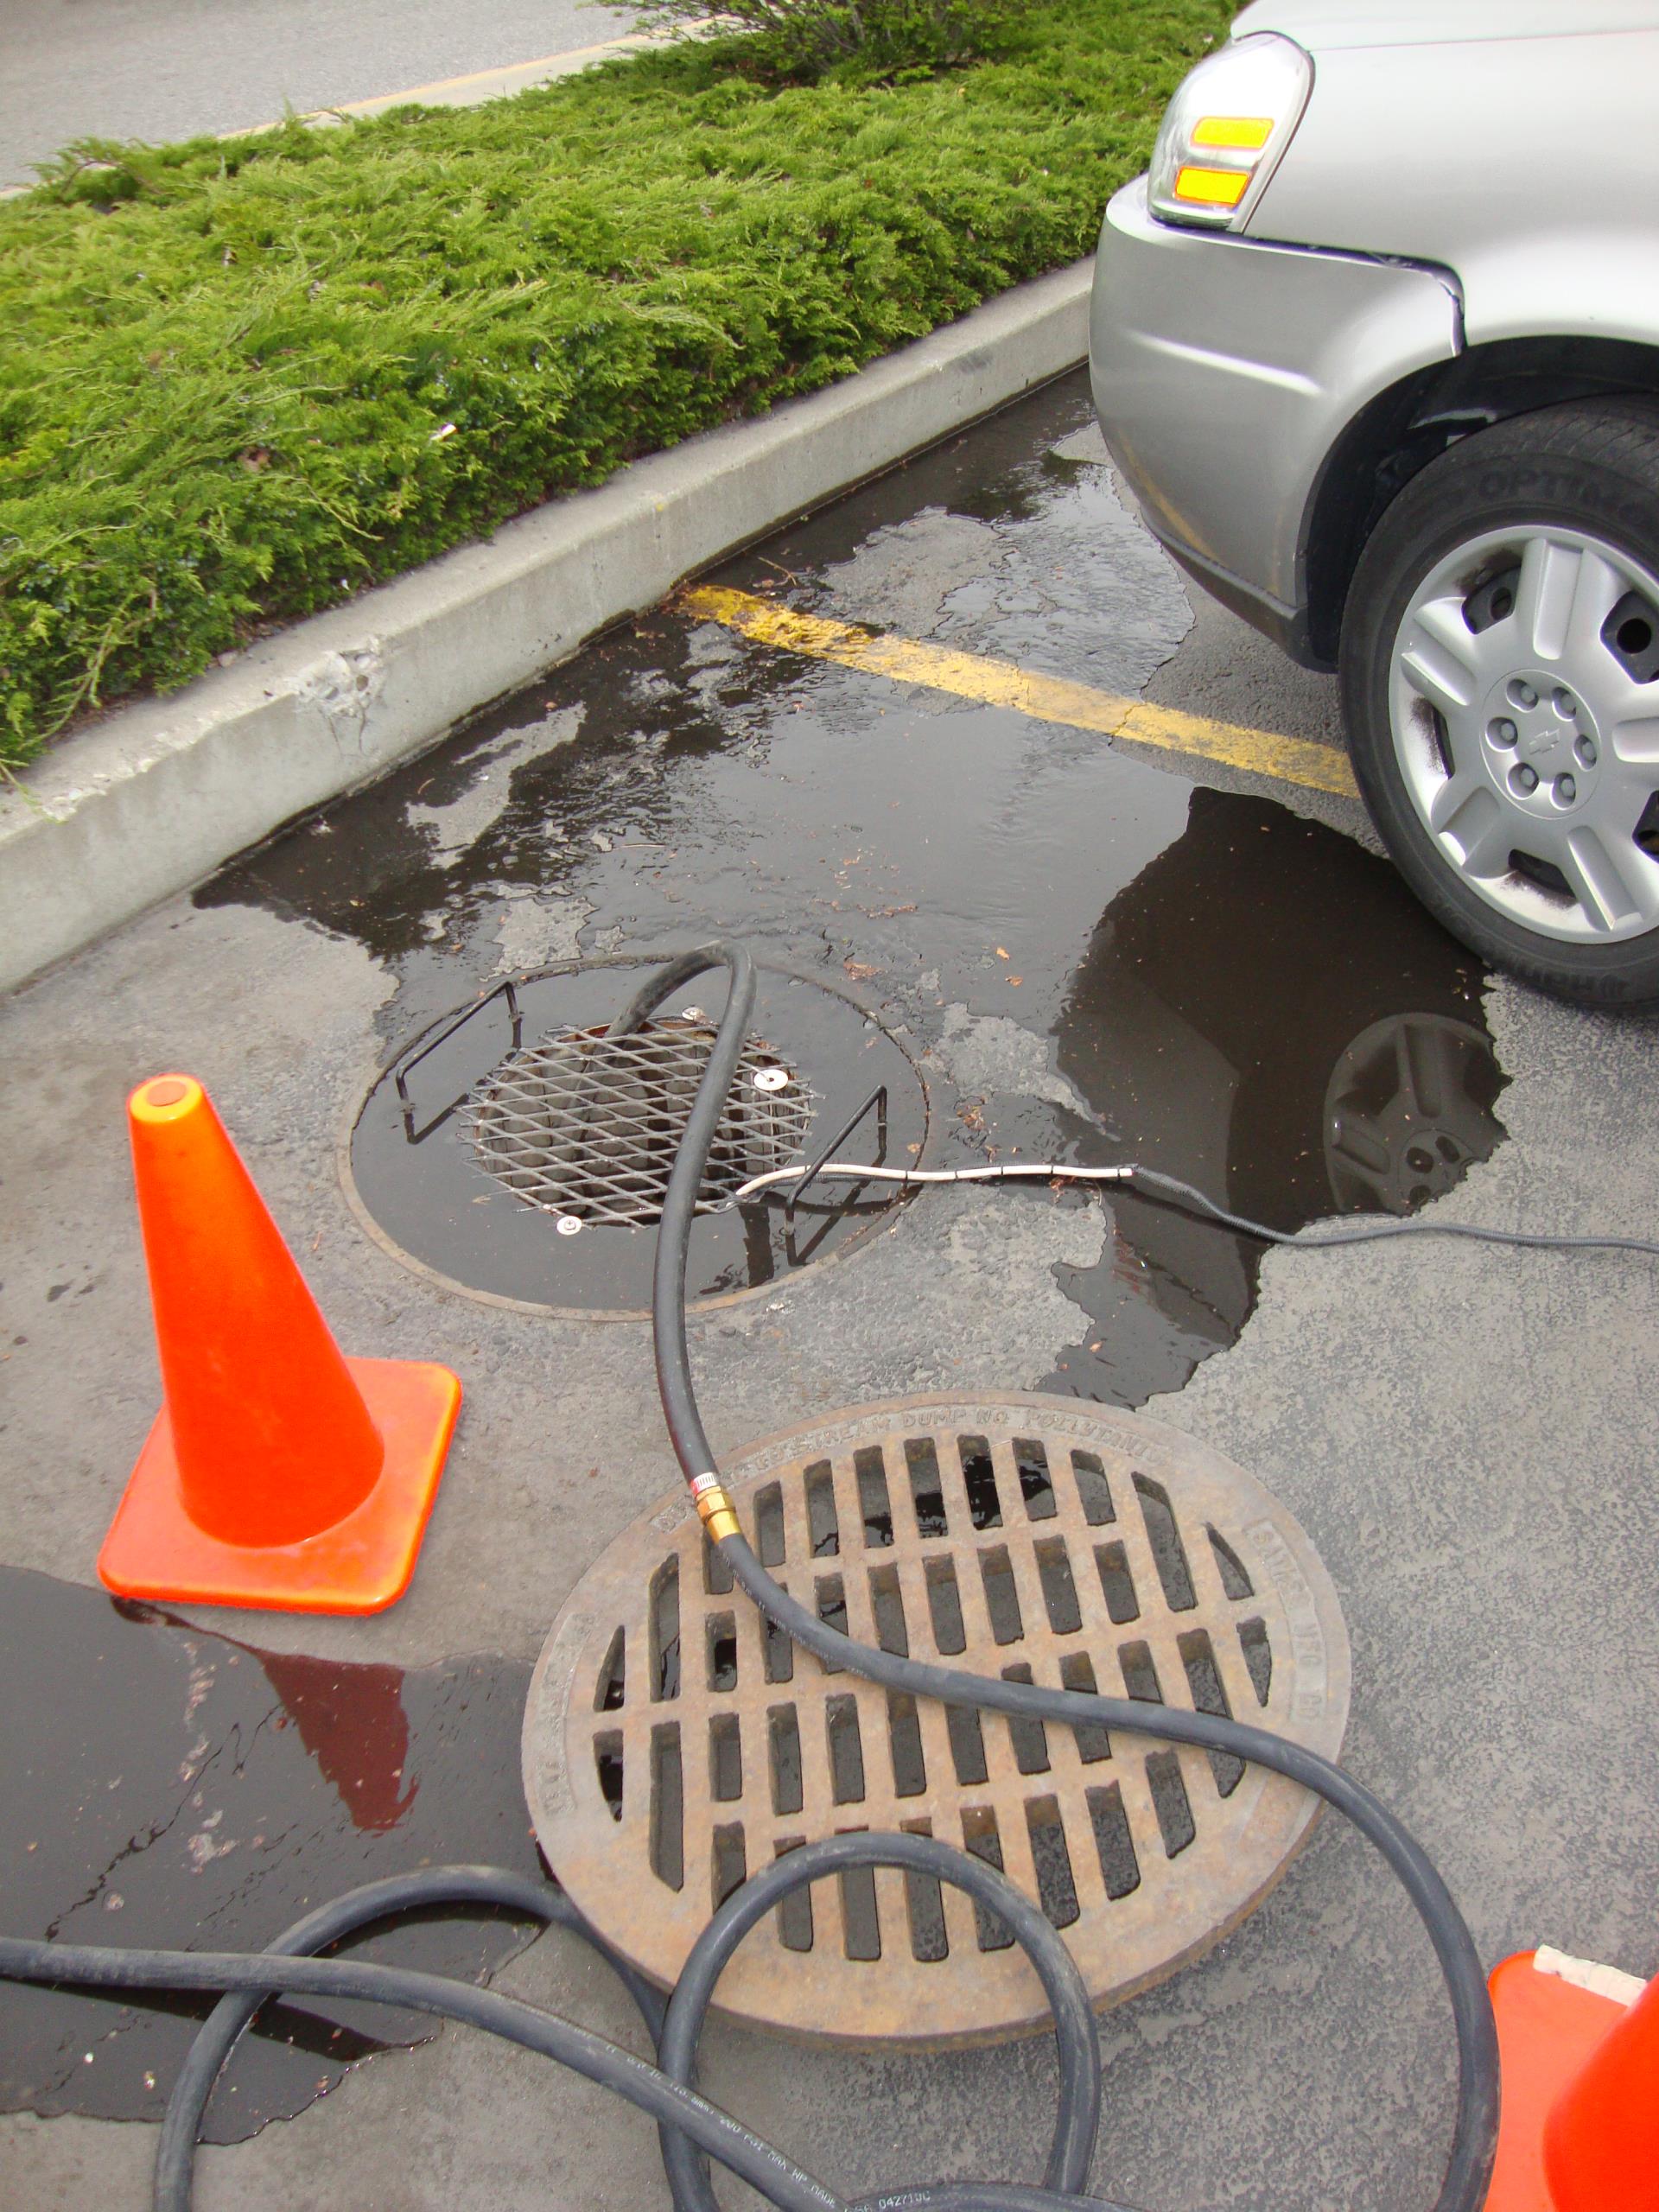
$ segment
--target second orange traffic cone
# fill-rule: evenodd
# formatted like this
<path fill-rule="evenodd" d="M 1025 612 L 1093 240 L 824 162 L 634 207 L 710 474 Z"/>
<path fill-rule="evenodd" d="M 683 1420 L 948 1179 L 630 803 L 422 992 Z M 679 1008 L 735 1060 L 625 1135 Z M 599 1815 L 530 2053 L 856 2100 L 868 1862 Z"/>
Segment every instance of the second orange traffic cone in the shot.
<path fill-rule="evenodd" d="M 1631 2212 L 1652 2212 L 1659 2204 L 1659 1983 L 1649 1983 L 1613 2021 L 1583 2066 L 1556 2099 L 1543 2127 L 1543 2160 L 1548 2184 L 1562 2212 L 1598 2212 L 1616 2204 Z"/>
<path fill-rule="evenodd" d="M 128 1101 L 135 1172 L 162 1372 L 164 1406 L 143 1447 L 98 1560 L 105 1586 L 128 1597 L 312 1611 L 370 1612 L 391 1605 L 409 1585 L 461 1398 L 458 1378 L 439 1364 L 343 1357 L 200 1084 L 171 1074 L 142 1084 Z"/>
<path fill-rule="evenodd" d="M 1659 2212 L 1659 1980 L 1648 1984 L 1546 1951 L 1518 1954 L 1500 1962 L 1490 1978 L 1500 2045 L 1503 2080 L 1500 2139 L 1485 2212 Z"/>

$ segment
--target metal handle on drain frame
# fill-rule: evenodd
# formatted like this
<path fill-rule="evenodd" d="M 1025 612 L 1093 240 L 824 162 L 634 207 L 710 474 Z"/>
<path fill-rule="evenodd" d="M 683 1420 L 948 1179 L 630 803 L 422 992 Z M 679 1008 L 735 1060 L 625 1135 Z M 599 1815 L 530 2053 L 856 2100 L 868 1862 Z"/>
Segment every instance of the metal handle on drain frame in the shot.
<path fill-rule="evenodd" d="M 435 1131 L 454 1113 L 467 1095 L 465 1090 L 418 1131 L 415 1126 L 415 1113 L 405 1080 L 416 1067 L 497 998 L 505 996 L 512 1028 L 511 1051 L 519 1050 L 523 1037 L 523 1014 L 513 982 L 510 978 L 502 981 L 439 1031 L 394 1072 L 394 1083 L 402 1107 L 407 1143 L 418 1144 Z"/>
<path fill-rule="evenodd" d="M 884 1164 L 888 1133 L 888 1091 L 884 1084 L 870 1095 L 840 1131 L 829 1141 L 798 1181 L 791 1185 L 785 1201 L 785 1217 L 792 1228 L 797 1206 L 808 1189 L 848 1139 L 874 1109 L 877 1117 L 877 1165 Z"/>

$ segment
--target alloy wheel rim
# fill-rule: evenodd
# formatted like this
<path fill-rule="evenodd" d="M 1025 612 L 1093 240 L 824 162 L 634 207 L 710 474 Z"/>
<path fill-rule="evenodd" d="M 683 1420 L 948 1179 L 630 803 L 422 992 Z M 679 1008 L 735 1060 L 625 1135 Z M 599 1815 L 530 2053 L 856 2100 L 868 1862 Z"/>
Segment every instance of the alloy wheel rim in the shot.
<path fill-rule="evenodd" d="M 1530 931 L 1563 943 L 1594 945 L 1629 940 L 1659 927 L 1659 580 L 1618 548 L 1587 532 L 1524 524 L 1467 540 L 1435 563 L 1416 588 L 1395 633 L 1389 680 L 1392 746 L 1413 805 L 1443 861 L 1487 906 Z"/>

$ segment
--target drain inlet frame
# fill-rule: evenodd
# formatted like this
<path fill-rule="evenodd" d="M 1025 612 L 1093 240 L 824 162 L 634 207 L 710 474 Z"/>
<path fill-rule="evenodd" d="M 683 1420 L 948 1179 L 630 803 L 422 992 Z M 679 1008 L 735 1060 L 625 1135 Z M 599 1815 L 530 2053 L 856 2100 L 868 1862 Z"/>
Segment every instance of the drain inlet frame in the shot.
<path fill-rule="evenodd" d="M 525 1788 L 539 1841 L 577 1904 L 652 1978 L 671 1982 L 722 1884 L 798 1844 L 850 1827 L 922 1829 L 1002 1864 L 1020 1888 L 1053 1911 L 1102 2009 L 1164 1979 L 1220 1942 L 1277 1884 L 1312 1832 L 1319 1803 L 1277 1774 L 1120 1733 L 1084 1745 L 1089 1733 L 926 1703 L 899 1713 L 883 1689 L 810 1656 L 746 1608 L 683 1495 L 636 1521 L 588 1572 L 556 1619 L 532 1680 L 524 1734 Z M 1242 1468 L 1163 1424 L 1058 1397 L 1000 1393 L 901 1401 L 851 1410 L 750 1448 L 726 1465 L 723 1479 L 756 1553 L 796 1596 L 860 1641 L 938 1656 L 969 1672 L 1025 1673 L 1059 1687 L 1133 1694 L 1147 1676 L 1172 1704 L 1205 1705 L 1206 1667 L 1229 1709 L 1335 1755 L 1345 1725 L 1351 1680 L 1347 1637 L 1333 1585 L 1296 1520 Z M 1046 2018 L 1030 1972 L 947 1899 L 943 1957 L 925 1958 L 906 1885 L 880 1876 L 862 1907 L 816 1885 L 795 1906 L 795 1931 L 767 1921 L 726 1971 L 719 2004 L 734 2017 L 810 2043 L 973 2044 L 1040 2031 Z M 1096 1548 L 1116 1547 L 1140 1600 L 1131 1614 L 1113 1609 Z M 774 1733 L 786 1707 L 798 1779 L 779 1795 Z M 1045 1588 L 1040 1554 L 1058 1541 L 1070 1555 L 1071 1597 Z M 614 1747 L 614 1802 L 601 1800 L 592 1744 L 601 1732 Z M 742 1731 L 735 1794 L 714 1738 L 732 1715 Z M 893 1644 L 874 1581 L 891 1573 L 907 1642 Z M 1215 1633 L 1218 1623 L 1259 1630 L 1271 1669 L 1265 1683 L 1244 1637 Z M 909 1731 L 925 1772 L 918 1789 L 899 1771 L 899 1743 Z M 996 1580 L 1023 1623 L 1006 1639 L 996 1626 Z M 905 1443 L 925 1431 L 936 1456 L 919 1478 Z M 1115 1885 L 1109 1860 L 1122 1830 L 1135 1868 Z M 931 1578 L 948 1580 L 955 1621 L 940 1624 Z M 880 1447 L 881 1504 L 859 1465 Z M 836 1726 L 858 1738 L 858 1761 L 836 1747 Z M 671 1760 L 672 1806 L 664 1809 L 659 1783 Z"/>
<path fill-rule="evenodd" d="M 423 1281 L 474 1304 L 544 1319 L 596 1322 L 650 1322 L 647 1281 L 637 1303 L 575 1303 L 474 1282 L 404 1242 L 379 1219 L 360 1181 L 353 1154 L 362 1128 L 383 1090 L 395 1099 L 400 1133 L 404 1109 L 396 1090 L 396 1071 L 410 1065 L 464 1019 L 506 997 L 506 984 L 524 999 L 527 1020 L 538 988 L 610 974 L 645 973 L 675 956 L 659 950 L 577 956 L 516 973 L 480 990 L 470 1006 L 446 1010 L 406 1036 L 346 1104 L 335 1130 L 334 1166 L 348 1212 L 366 1237 L 385 1255 Z M 928 1158 L 935 1117 L 931 1086 L 906 1037 L 833 977 L 769 959 L 755 963 L 763 989 L 810 991 L 830 1003 L 832 1016 L 866 1049 L 880 1045 L 887 1083 L 898 1082 L 903 1100 L 890 1094 L 890 1111 L 897 1136 L 914 1139 L 918 1165 Z M 852 1224 L 827 1250 L 811 1250 L 798 1262 L 818 1271 L 873 1248 L 877 1236 L 895 1230 L 914 1194 L 894 1186 L 892 1198 Z M 797 1261 L 789 1255 L 789 1265 L 767 1280 L 695 1295 L 687 1306 L 690 1319 L 779 1294 L 792 1284 Z M 814 1060 L 804 1071 L 828 1112 L 845 1112 Z M 799 1062 L 793 1039 L 786 1034 L 777 1039 L 785 1056 Z M 763 1010 L 757 1025 L 778 1038 L 777 1023 Z M 844 1086 L 852 1101 L 862 1095 L 851 1080 Z M 554 1226 L 544 1215 L 539 1221 L 551 1240 Z M 619 1010 L 627 994 L 622 991 L 611 1012 Z"/>

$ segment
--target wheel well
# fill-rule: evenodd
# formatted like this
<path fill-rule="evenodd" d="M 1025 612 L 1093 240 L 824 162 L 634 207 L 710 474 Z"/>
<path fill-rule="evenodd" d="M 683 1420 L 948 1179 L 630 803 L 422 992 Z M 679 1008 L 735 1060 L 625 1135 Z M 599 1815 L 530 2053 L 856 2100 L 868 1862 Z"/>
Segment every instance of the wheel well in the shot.
<path fill-rule="evenodd" d="M 1659 393 L 1659 348 L 1629 341 L 1557 338 L 1501 341 L 1470 348 L 1452 360 L 1405 378 L 1368 404 L 1332 447 L 1309 505 L 1303 536 L 1308 658 L 1319 666 L 1334 667 L 1347 594 L 1363 547 L 1384 508 L 1411 478 L 1457 441 L 1501 421 L 1565 401 L 1623 392 Z"/>

